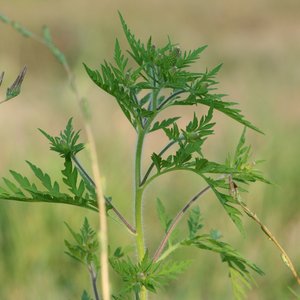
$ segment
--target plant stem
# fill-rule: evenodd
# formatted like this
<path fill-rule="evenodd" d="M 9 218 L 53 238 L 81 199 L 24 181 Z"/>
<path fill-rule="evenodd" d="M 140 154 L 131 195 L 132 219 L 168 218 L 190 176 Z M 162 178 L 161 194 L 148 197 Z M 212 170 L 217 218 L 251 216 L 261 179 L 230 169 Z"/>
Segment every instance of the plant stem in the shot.
<path fill-rule="evenodd" d="M 151 172 L 155 165 L 153 162 L 152 162 L 150 166 L 145 174 L 145 175 L 140 185 L 142 186 L 145 183 L 149 176 Z M 178 141 L 172 141 L 169 143 L 159 152 L 158 156 L 160 156 L 164 154 L 169 148 L 177 142 Z"/>
<path fill-rule="evenodd" d="M 143 194 L 144 188 L 140 187 L 141 179 L 141 164 L 143 144 L 146 131 L 144 129 L 140 128 L 138 132 L 138 136 L 135 157 L 135 183 L 134 187 L 135 193 L 135 211 L 136 243 L 138 259 L 140 263 L 144 257 L 145 253 L 144 236 L 143 226 L 142 209 L 142 204 Z M 143 286 L 140 293 L 140 300 L 147 300 L 147 290 Z"/>
<path fill-rule="evenodd" d="M 182 137 L 181 135 L 177 140 L 173 140 L 168 143 L 159 153 L 158 156 L 162 156 L 167 150 L 175 144 L 179 142 L 179 141 L 184 139 L 183 135 Z M 140 184 L 141 186 L 145 183 L 154 167 L 155 166 L 153 162 L 152 162 L 150 166 L 146 172 L 144 177 Z"/>
<path fill-rule="evenodd" d="M 184 214 L 193 203 L 201 196 L 210 189 L 210 186 L 207 186 L 199 192 L 187 202 L 187 203 L 179 212 L 173 220 L 165 236 L 161 242 L 153 257 L 153 261 L 156 262 L 159 258 L 167 243 L 172 233 Z"/>
<path fill-rule="evenodd" d="M 127 228 L 132 234 L 135 234 L 136 232 L 135 228 L 130 224 L 129 223 L 125 218 L 111 202 L 108 198 L 104 196 L 106 203 L 107 204 L 108 204 L 120 220 Z M 76 157 L 77 156 L 72 156 L 72 160 L 74 161 L 75 165 L 84 178 L 94 187 L 95 187 L 95 184 L 93 180 L 89 175 L 81 164 Z"/>
<path fill-rule="evenodd" d="M 145 253 L 144 240 L 144 236 L 142 220 L 142 203 L 143 191 L 144 189 L 140 187 L 141 177 L 141 161 L 143 144 L 145 133 L 142 129 L 141 133 L 138 133 L 138 137 L 136 149 L 135 160 L 135 187 L 134 185 L 135 193 L 135 211 L 136 233 L 136 241 L 138 257 L 140 262 L 143 258 Z"/>

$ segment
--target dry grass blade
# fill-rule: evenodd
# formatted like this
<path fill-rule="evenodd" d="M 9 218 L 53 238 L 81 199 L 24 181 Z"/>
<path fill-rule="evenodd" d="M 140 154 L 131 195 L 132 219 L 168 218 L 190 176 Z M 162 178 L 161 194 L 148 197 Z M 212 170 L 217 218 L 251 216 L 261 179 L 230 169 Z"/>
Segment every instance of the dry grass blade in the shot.
<path fill-rule="evenodd" d="M 272 233 L 261 221 L 257 216 L 256 213 L 252 212 L 246 205 L 246 204 L 241 201 L 240 196 L 238 190 L 238 186 L 232 181 L 232 177 L 230 175 L 229 178 L 230 194 L 237 200 L 245 213 L 258 224 L 263 232 L 275 245 L 279 250 L 281 254 L 281 257 L 286 266 L 289 268 L 292 273 L 293 276 L 296 280 L 299 286 L 300 284 L 300 278 L 292 261 L 288 255 L 285 250 Z"/>

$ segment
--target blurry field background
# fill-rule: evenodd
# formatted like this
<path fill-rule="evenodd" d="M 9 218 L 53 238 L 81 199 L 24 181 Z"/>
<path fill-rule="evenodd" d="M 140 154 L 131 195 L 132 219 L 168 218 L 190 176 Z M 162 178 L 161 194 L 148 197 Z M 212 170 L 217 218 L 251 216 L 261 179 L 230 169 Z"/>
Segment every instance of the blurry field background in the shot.
<path fill-rule="evenodd" d="M 247 118 L 264 131 L 266 136 L 248 130 L 247 139 L 253 146 L 254 158 L 267 160 L 261 167 L 274 185 L 256 184 L 245 197 L 250 208 L 256 212 L 284 246 L 300 272 L 300 103 L 300 2 L 295 0 L 209 1 L 156 1 L 100 1 L 92 0 L 62 1 L 12 0 L 0 2 L 0 12 L 21 23 L 38 34 L 45 23 L 51 28 L 54 40 L 65 53 L 76 75 L 80 93 L 88 97 L 93 113 L 93 126 L 97 140 L 102 172 L 105 177 L 106 192 L 129 219 L 133 220 L 132 190 L 133 152 L 135 144 L 134 132 L 123 116 L 114 100 L 94 86 L 83 70 L 82 61 L 95 68 L 105 59 L 111 59 L 116 36 L 126 47 L 117 13 L 119 9 L 132 30 L 144 40 L 150 35 L 160 45 L 166 41 L 168 35 L 185 50 L 209 44 L 200 61 L 194 68 L 201 71 L 223 62 L 224 66 L 219 75 L 219 92 L 230 94 L 227 99 L 237 101 Z M 0 106 L 0 130 L 1 138 L 0 177 L 9 176 L 9 168 L 31 176 L 24 159 L 30 160 L 55 177 L 63 162 L 58 156 L 48 151 L 48 143 L 36 129 L 41 128 L 54 134 L 64 127 L 69 117 L 73 116 L 76 128 L 83 128 L 78 106 L 68 86 L 65 73 L 46 48 L 31 40 L 23 38 L 11 28 L 0 23 L 0 71 L 5 71 L 5 78 L 1 91 L 2 95 L 26 63 L 28 70 L 21 96 L 10 102 Z M 93 225 L 97 227 L 97 217 L 95 213 L 68 206 L 56 206 L 48 204 L 28 204 L 0 201 L 0 299 L 49 300 L 79 299 L 83 289 L 90 289 L 89 276 L 84 268 L 64 254 L 64 239 L 71 239 L 63 222 L 67 222 L 74 228 L 79 228 L 85 215 L 89 217 Z M 288 285 L 297 290 L 295 282 L 274 246 L 251 220 L 245 217 L 247 238 L 243 239 L 210 192 L 198 202 L 204 216 L 205 230 L 221 229 L 225 241 L 230 242 L 246 256 L 263 268 L 267 276 L 255 278 L 257 285 L 249 293 L 249 299 L 257 300 L 296 299 L 288 290 Z M 188 249 L 177 254 L 182 257 L 195 259 L 191 267 L 158 296 L 153 294 L 150 299 L 233 299 L 226 268 L 215 254 Z M 160 197 L 172 217 L 194 193 L 205 185 L 200 179 L 189 174 L 180 173 L 166 176 L 151 186 L 145 200 L 145 226 L 148 237 L 146 241 L 151 251 L 155 250 L 163 234 L 155 210 L 155 197 Z M 218 113 L 216 117 L 216 133 L 205 148 L 210 158 L 221 162 L 237 143 L 242 127 Z M 109 220 L 110 242 L 113 248 L 120 244 L 125 246 L 134 242 L 122 227 Z M 151 137 L 144 154 L 147 163 L 152 151 L 159 149 L 160 137 Z M 88 156 L 85 151 L 80 158 L 87 165 Z M 184 115 L 191 117 L 191 110 Z"/>

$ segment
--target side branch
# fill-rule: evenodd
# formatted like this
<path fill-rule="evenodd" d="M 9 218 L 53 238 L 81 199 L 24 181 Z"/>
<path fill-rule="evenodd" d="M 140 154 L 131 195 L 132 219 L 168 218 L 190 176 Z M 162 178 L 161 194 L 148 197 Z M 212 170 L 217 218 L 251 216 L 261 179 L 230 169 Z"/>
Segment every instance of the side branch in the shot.
<path fill-rule="evenodd" d="M 135 229 L 125 218 L 111 202 L 108 198 L 104 196 L 105 201 L 107 205 L 109 205 L 114 212 L 120 220 L 127 228 L 132 234 L 136 234 L 136 230 Z M 95 189 L 95 184 L 93 180 L 86 171 L 75 156 L 72 156 L 72 159 L 82 176 L 87 179 L 87 180 Z"/>
<path fill-rule="evenodd" d="M 180 137 L 176 140 L 171 141 L 160 151 L 158 155 L 161 156 L 171 147 L 175 144 L 179 142 L 179 141 L 184 139 L 184 136 L 178 136 Z M 144 185 L 154 167 L 155 166 L 153 162 L 152 162 L 145 174 L 145 175 L 140 184 L 140 186 Z"/>
<path fill-rule="evenodd" d="M 150 166 L 146 172 L 144 177 L 141 182 L 140 185 L 141 186 L 145 183 L 154 167 L 155 166 L 153 162 L 152 162 Z M 165 146 L 159 153 L 158 155 L 160 156 L 164 154 L 171 146 L 178 142 L 177 139 L 176 141 L 172 141 Z"/>
<path fill-rule="evenodd" d="M 189 200 L 187 204 L 182 208 L 173 220 L 168 230 L 155 253 L 153 257 L 153 261 L 156 262 L 159 258 L 163 251 L 172 233 L 179 222 L 185 213 L 194 202 L 206 192 L 210 189 L 210 186 L 207 186 L 199 192 L 193 197 Z"/>

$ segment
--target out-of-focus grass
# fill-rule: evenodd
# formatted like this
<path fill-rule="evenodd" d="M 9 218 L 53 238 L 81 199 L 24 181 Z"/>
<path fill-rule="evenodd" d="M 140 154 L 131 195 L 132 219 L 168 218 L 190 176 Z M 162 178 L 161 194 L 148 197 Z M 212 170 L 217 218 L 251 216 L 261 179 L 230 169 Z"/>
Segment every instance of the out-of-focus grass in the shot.
<path fill-rule="evenodd" d="M 22 23 L 37 33 L 45 23 L 51 28 L 55 40 L 68 57 L 76 73 L 80 90 L 89 97 L 94 115 L 93 125 L 97 139 L 102 172 L 105 176 L 106 191 L 131 220 L 133 207 L 130 201 L 132 182 L 130 176 L 133 166 L 134 133 L 111 98 L 92 85 L 83 71 L 82 61 L 96 67 L 111 55 L 116 35 L 124 42 L 116 10 L 121 11 L 132 29 L 143 39 L 151 34 L 158 43 L 167 40 L 167 35 L 187 49 L 206 44 L 210 45 L 197 68 L 201 70 L 223 62 L 224 66 L 219 76 L 220 91 L 228 93 L 231 99 L 238 101 L 246 116 L 265 132 L 264 136 L 249 131 L 247 136 L 252 144 L 255 158 L 267 159 L 262 167 L 274 185 L 270 186 L 256 185 L 246 197 L 249 205 L 261 217 L 282 243 L 300 271 L 299 240 L 300 221 L 299 186 L 300 171 L 299 151 L 300 147 L 299 128 L 300 107 L 299 98 L 300 3 L 295 1 L 259 1 L 243 2 L 235 0 L 223 1 L 102 1 L 59 1 L 13 0 L 1 4 L 1 12 Z M 69 116 L 74 116 L 77 129 L 82 126 L 78 108 L 69 89 L 62 69 L 47 50 L 33 41 L 21 37 L 10 28 L 0 24 L 0 69 L 6 71 L 4 86 L 12 82 L 24 64 L 29 67 L 21 96 L 9 103 L 0 106 L 1 144 L 0 176 L 7 176 L 9 168 L 31 174 L 23 161 L 27 158 L 55 176 L 62 163 L 61 159 L 49 152 L 47 142 L 35 129 L 39 127 L 54 133 L 63 128 Z M 63 221 L 77 228 L 86 214 L 96 223 L 96 217 L 93 213 L 66 206 L 57 207 L 50 205 L 0 202 L 0 299 L 78 299 L 83 288 L 89 288 L 88 277 L 82 267 L 64 255 L 63 240 L 68 237 Z M 266 276 L 257 279 L 258 286 L 251 291 L 248 299 L 293 299 L 286 286 L 297 287 L 274 247 L 263 235 L 257 226 L 245 218 L 248 239 L 241 238 L 212 195 L 206 195 L 200 202 L 207 229 L 220 228 L 224 237 L 265 270 Z M 227 272 L 217 256 L 198 251 L 189 250 L 177 254 L 196 260 L 192 267 L 159 296 L 154 295 L 150 299 L 231 299 L 230 288 Z M 145 226 L 148 236 L 147 243 L 153 251 L 163 235 L 158 223 L 154 204 L 157 194 L 164 201 L 170 214 L 174 215 L 187 199 L 204 184 L 196 177 L 185 173 L 162 178 L 162 185 L 155 183 L 148 191 L 145 203 Z M 206 149 L 212 159 L 221 160 L 233 149 L 242 128 L 219 114 L 216 132 Z M 112 246 L 131 244 L 132 240 L 126 236 L 126 231 L 113 221 L 109 221 Z M 144 156 L 150 155 L 152 150 L 159 148 L 160 138 L 152 137 Z M 88 158 L 83 154 L 82 160 L 87 162 Z"/>

